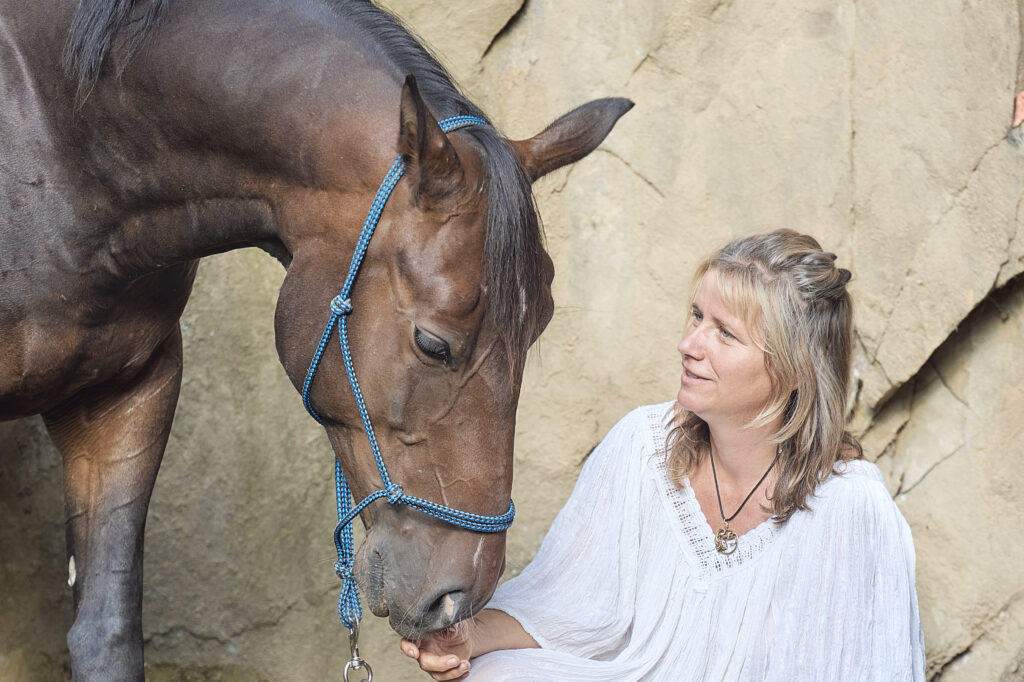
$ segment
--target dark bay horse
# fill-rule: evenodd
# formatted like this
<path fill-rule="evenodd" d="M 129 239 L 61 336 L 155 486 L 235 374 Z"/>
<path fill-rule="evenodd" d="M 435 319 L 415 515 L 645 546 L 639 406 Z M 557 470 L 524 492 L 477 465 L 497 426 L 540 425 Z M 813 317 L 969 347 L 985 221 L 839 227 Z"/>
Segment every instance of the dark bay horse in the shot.
<path fill-rule="evenodd" d="M 525 352 L 550 319 L 552 265 L 543 248 L 530 182 L 596 149 L 631 103 L 621 99 L 598 100 L 572 111 L 529 140 L 511 142 L 486 125 L 443 134 L 436 121 L 453 115 L 485 116 L 456 89 L 440 65 L 389 15 L 363 0 L 0 0 L 0 420 L 40 414 L 64 461 L 67 553 L 74 566 L 74 623 L 67 637 L 76 680 L 142 679 L 142 528 L 178 397 L 182 367 L 181 316 L 201 257 L 252 245 L 276 257 L 287 269 L 276 311 L 276 343 L 282 366 L 300 388 L 377 186 L 398 154 L 409 166 L 381 218 L 353 294 L 352 353 L 388 470 L 412 495 L 480 514 L 499 515 L 509 508 L 514 422 Z M 469 616 L 489 598 L 504 564 L 504 533 L 481 534 L 444 524 L 407 507 L 377 503 L 361 513 L 368 534 L 355 566 L 367 603 L 402 635 L 413 639 Z M 336 348 L 325 354 L 310 396 L 357 499 L 381 485 Z"/>

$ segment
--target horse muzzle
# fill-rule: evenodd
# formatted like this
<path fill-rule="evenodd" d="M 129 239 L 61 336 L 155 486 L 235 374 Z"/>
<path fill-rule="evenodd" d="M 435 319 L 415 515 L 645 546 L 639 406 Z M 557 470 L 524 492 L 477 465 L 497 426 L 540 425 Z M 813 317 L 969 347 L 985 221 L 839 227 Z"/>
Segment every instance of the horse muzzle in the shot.
<path fill-rule="evenodd" d="M 505 533 L 485 534 L 451 527 L 426 518 L 417 520 L 410 518 L 410 510 L 401 510 L 396 515 L 399 524 L 388 523 L 393 519 L 380 519 L 367 531 L 367 539 L 357 555 L 356 574 L 369 611 L 380 617 L 388 617 L 391 627 L 403 638 L 417 640 L 470 617 L 484 606 L 491 596 L 504 567 Z"/>

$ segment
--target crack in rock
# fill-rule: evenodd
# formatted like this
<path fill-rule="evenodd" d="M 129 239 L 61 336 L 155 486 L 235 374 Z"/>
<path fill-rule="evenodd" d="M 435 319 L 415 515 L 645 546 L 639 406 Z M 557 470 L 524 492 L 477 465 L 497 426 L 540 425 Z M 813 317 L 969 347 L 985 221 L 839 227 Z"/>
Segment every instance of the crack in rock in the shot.
<path fill-rule="evenodd" d="M 902 489 L 902 478 L 900 483 L 901 490 L 897 490 L 897 495 L 906 495 L 923 482 L 930 474 L 935 469 L 958 453 L 967 443 L 960 443 L 953 451 L 945 455 L 935 462 L 911 485 L 907 489 Z"/>
<path fill-rule="evenodd" d="M 937 682 L 949 667 L 961 660 L 970 653 L 975 643 L 982 637 L 984 633 L 981 633 L 964 648 L 958 652 L 943 664 L 933 675 L 928 678 L 929 682 Z"/>
<path fill-rule="evenodd" d="M 936 222 L 936 226 L 943 221 L 953 209 L 957 207 L 961 196 L 968 188 L 978 169 L 991 152 L 997 148 L 1003 143 L 1004 139 L 1002 138 L 986 148 L 968 173 L 963 185 L 955 191 L 949 205 Z"/>
<path fill-rule="evenodd" d="M 608 149 L 600 148 L 597 151 L 608 154 L 615 158 L 625 165 L 630 171 L 638 177 L 662 198 L 666 198 L 665 193 L 650 180 L 632 166 L 631 164 L 618 154 Z"/>
<path fill-rule="evenodd" d="M 564 176 L 560 184 L 554 187 L 550 191 L 551 194 L 558 194 L 564 191 L 574 170 L 579 167 L 579 164 L 570 164 L 565 172 Z"/>
<path fill-rule="evenodd" d="M 894 385 L 883 367 L 877 359 L 889 332 L 894 315 L 900 307 L 902 298 L 911 279 L 913 267 L 908 266 L 896 295 L 893 298 L 893 305 L 886 315 L 884 324 L 873 352 L 868 356 L 872 365 L 877 365 L 890 383 L 898 388 L 904 381 Z M 971 308 L 952 327 L 947 334 L 932 347 L 929 356 L 947 340 L 958 327 L 993 291 L 997 290 L 1004 269 L 1009 263 L 1012 257 L 1012 246 L 1019 230 L 1011 232 L 1007 240 L 1006 250 L 1006 259 L 995 268 L 996 272 L 992 284 L 987 292 L 977 300 Z M 986 148 L 971 168 L 962 186 L 955 191 L 949 205 L 934 223 L 936 228 L 942 225 L 952 211 L 960 204 L 962 196 L 971 184 L 978 170 L 992 152 L 1002 144 L 1004 140 L 1000 139 Z M 1019 225 L 1021 205 L 1024 200 L 1023 194 L 1017 205 L 1015 222 Z M 875 407 L 876 410 L 885 404 L 885 395 Z M 921 365 L 912 374 L 916 374 L 920 371 Z"/>
<path fill-rule="evenodd" d="M 967 402 L 959 395 L 952 388 L 948 383 L 932 357 L 926 362 L 926 366 L 930 366 L 932 368 L 940 382 L 955 399 L 976 416 L 978 416 Z"/>
<path fill-rule="evenodd" d="M 851 40 L 850 45 L 849 74 L 847 94 L 849 105 L 849 122 L 850 130 L 848 160 L 848 166 L 850 189 L 850 203 L 845 241 L 849 240 L 854 233 L 856 225 L 857 186 L 856 177 L 855 149 L 856 135 L 856 106 L 854 106 L 856 90 L 857 27 L 858 29 L 856 2 L 853 2 L 853 23 L 850 33 Z"/>
<path fill-rule="evenodd" d="M 634 68 L 624 83 L 624 87 L 628 87 L 633 78 L 642 67 L 649 61 L 653 63 L 657 63 L 652 52 L 647 52 L 643 58 Z"/>
<path fill-rule="evenodd" d="M 485 58 L 498 41 L 508 34 L 520 21 L 525 13 L 530 0 L 522 0 L 519 5 L 517 10 L 513 13 L 501 28 L 494 34 L 481 54 L 480 59 Z"/>
<path fill-rule="evenodd" d="M 208 633 L 197 632 L 186 626 L 176 625 L 165 629 L 152 631 L 144 637 L 144 641 L 149 644 L 158 638 L 169 638 L 173 636 L 183 636 L 203 642 L 215 642 L 223 646 L 227 646 L 230 642 L 230 639 L 225 639 L 215 634 Z"/>
<path fill-rule="evenodd" d="M 891 457 L 902 433 L 911 421 L 909 409 L 907 415 L 902 421 L 890 438 L 882 447 L 874 461 L 876 462 L 884 457 Z M 900 485 L 902 486 L 902 473 Z M 896 494 L 900 494 L 898 489 Z"/>
<path fill-rule="evenodd" d="M 877 363 L 877 355 L 881 348 L 891 324 L 891 320 L 897 309 L 902 295 L 910 279 L 913 270 L 912 266 L 908 266 L 904 274 L 904 278 L 896 295 L 892 298 L 893 304 L 888 313 L 881 333 L 879 337 L 873 353 L 870 354 L 870 360 L 872 364 L 878 364 L 881 368 L 881 363 Z M 882 371 L 888 377 L 883 368 Z"/>
<path fill-rule="evenodd" d="M 935 673 L 928 677 L 928 682 L 940 682 L 940 678 L 958 662 L 964 659 L 980 641 L 991 633 L 993 622 L 1010 609 L 1018 601 L 1024 596 L 1024 592 L 1019 591 L 1010 596 L 1006 603 L 993 611 L 991 615 L 977 625 L 978 634 L 973 637 L 968 643 L 944 662 Z M 1018 653 L 1014 662 L 1013 659 L 1000 677 L 999 682 L 1019 682 L 1024 681 L 1024 647 Z"/>
<path fill-rule="evenodd" d="M 275 617 L 268 619 L 250 621 L 240 628 L 230 632 L 223 636 L 213 633 L 206 633 L 193 630 L 188 625 L 175 625 L 159 630 L 150 631 L 143 639 L 147 644 L 159 638 L 169 638 L 175 636 L 185 636 L 201 642 L 215 642 L 220 645 L 227 646 L 240 637 L 252 632 L 280 625 L 284 618 L 298 605 L 298 600 L 292 602 L 276 613 Z"/>
<path fill-rule="evenodd" d="M 1007 245 L 1007 257 L 1000 265 L 992 288 L 994 289 L 1000 286 L 1000 282 L 1004 277 L 1003 271 L 1010 263 L 1012 259 L 1014 251 L 1014 246 L 1019 236 L 1024 233 L 1021 210 L 1024 205 L 1024 193 L 1023 191 L 1016 207 L 1014 223 L 1019 227 L 1010 238 Z M 1005 285 L 1009 278 L 1001 283 Z M 1020 127 L 1024 130 L 1024 124 Z"/>
<path fill-rule="evenodd" d="M 947 335 L 935 344 L 929 357 L 906 379 L 898 383 L 893 382 L 886 372 L 883 364 L 875 360 L 868 350 L 861 336 L 857 332 L 857 339 L 871 366 L 878 368 L 889 385 L 889 389 L 884 392 L 875 405 L 867 406 L 876 413 L 881 411 L 898 389 L 919 374 L 922 368 L 928 365 L 937 350 L 942 347 L 981 306 L 988 302 L 993 302 L 992 297 L 1004 289 L 1016 279 L 1015 276 L 1000 284 L 996 283 L 973 305 L 949 331 Z M 888 328 L 892 313 L 890 312 L 886 324 L 875 351 L 876 355 Z M 905 278 L 904 287 L 906 282 L 910 278 Z M 994 304 L 998 311 L 998 304 Z M 959 401 L 959 396 L 954 395 Z"/>

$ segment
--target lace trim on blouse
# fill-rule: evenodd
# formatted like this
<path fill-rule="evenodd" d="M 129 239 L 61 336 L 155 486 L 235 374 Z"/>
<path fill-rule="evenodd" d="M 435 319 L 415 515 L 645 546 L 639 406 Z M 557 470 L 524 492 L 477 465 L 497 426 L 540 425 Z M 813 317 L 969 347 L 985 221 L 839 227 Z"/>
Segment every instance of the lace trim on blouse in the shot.
<path fill-rule="evenodd" d="M 782 528 L 770 518 L 740 536 L 736 551 L 728 555 L 718 552 L 714 545 L 714 533 L 699 504 L 687 478 L 683 479 L 683 487 L 678 487 L 672 482 L 667 466 L 668 449 L 666 443 L 668 432 L 666 420 L 671 418 L 671 408 L 667 418 L 664 410 L 651 409 L 647 411 L 647 424 L 652 454 L 648 464 L 654 471 L 661 498 L 667 506 L 671 516 L 679 521 L 674 526 L 681 536 L 686 553 L 692 559 L 699 578 L 709 578 L 727 574 L 760 556 Z"/>

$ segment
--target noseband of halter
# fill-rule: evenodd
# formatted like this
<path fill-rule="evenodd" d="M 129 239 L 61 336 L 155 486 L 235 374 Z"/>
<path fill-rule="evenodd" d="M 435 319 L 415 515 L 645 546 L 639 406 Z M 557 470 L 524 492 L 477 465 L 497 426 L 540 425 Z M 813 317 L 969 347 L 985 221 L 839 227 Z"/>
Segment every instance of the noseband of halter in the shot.
<path fill-rule="evenodd" d="M 353 574 L 354 548 L 352 521 L 362 510 L 377 499 L 384 498 L 391 504 L 404 504 L 454 526 L 484 533 L 502 532 L 511 526 L 516 510 L 511 501 L 507 512 L 499 516 L 487 516 L 466 512 L 406 494 L 400 485 L 392 481 L 385 466 L 354 369 L 347 328 L 348 317 L 353 311 L 351 291 L 373 234 L 387 201 L 407 166 L 400 155 L 392 165 L 378 189 L 359 236 L 341 292 L 330 303 L 331 315 L 308 369 L 302 391 L 303 403 L 308 412 L 319 423 L 323 422 L 310 403 L 310 390 L 315 374 L 333 331 L 337 326 L 342 355 L 349 383 L 364 426 L 364 430 L 379 471 L 382 486 L 353 507 L 350 489 L 339 462 L 335 460 L 335 473 L 338 519 L 334 535 L 338 556 L 335 570 L 343 584 L 338 606 L 339 618 L 350 631 L 357 627 L 362 615 L 357 584 Z M 467 126 L 490 124 L 480 118 L 469 116 L 455 116 L 438 122 L 445 134 Z"/>

